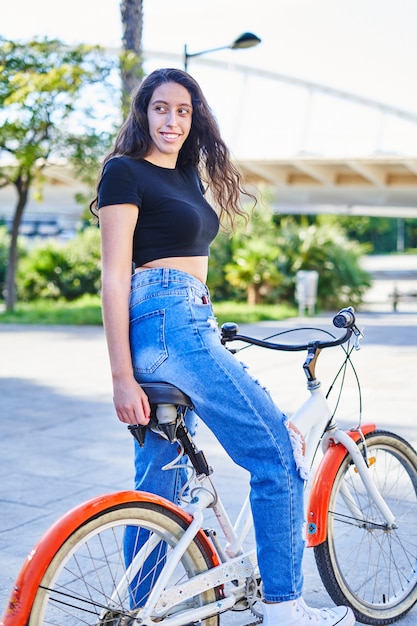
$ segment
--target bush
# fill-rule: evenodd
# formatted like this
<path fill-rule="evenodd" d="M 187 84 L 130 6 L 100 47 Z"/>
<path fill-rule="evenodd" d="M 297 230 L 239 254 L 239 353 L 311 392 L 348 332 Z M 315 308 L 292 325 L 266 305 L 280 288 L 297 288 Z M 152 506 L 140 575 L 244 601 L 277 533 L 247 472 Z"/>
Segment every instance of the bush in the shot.
<path fill-rule="evenodd" d="M 339 308 L 349 304 L 357 306 L 362 302 L 364 294 L 370 285 L 370 275 L 360 267 L 360 260 L 363 255 L 369 252 L 369 247 L 365 245 L 348 239 L 343 229 L 335 224 L 322 223 L 318 222 L 313 225 L 300 225 L 290 218 L 284 218 L 280 224 L 280 233 L 278 242 L 281 252 L 281 259 L 279 263 L 279 269 L 286 278 L 286 283 L 281 289 L 280 297 L 285 300 L 294 302 L 296 275 L 298 270 L 317 270 L 319 275 L 317 304 L 319 308 L 330 310 Z"/>
<path fill-rule="evenodd" d="M 226 279 L 226 267 L 232 260 L 232 248 L 231 244 L 232 240 L 229 235 L 221 231 L 211 245 L 207 283 L 210 290 L 211 296 L 213 301 L 224 301 L 229 300 L 240 301 L 245 300 L 245 291 L 232 286 Z"/>
<path fill-rule="evenodd" d="M 281 217 L 273 214 L 271 210 L 264 207 L 254 213 L 248 226 L 237 230 L 232 238 L 219 238 L 222 246 L 213 245 L 210 266 L 216 269 L 209 272 L 209 283 L 213 298 L 241 300 L 246 296 L 248 302 L 260 304 L 286 303 L 291 306 L 295 306 L 295 290 L 297 271 L 302 270 L 317 270 L 319 274 L 317 301 L 318 308 L 328 310 L 339 308 L 348 304 L 358 306 L 370 284 L 370 275 L 360 267 L 361 257 L 369 252 L 369 247 L 349 239 L 344 230 L 336 224 L 316 219 L 314 224 L 309 224 L 307 220 L 297 220 L 293 217 Z"/>
<path fill-rule="evenodd" d="M 327 223 L 299 224 L 292 218 L 277 218 L 266 212 L 253 220 L 249 228 L 238 232 L 231 238 L 221 234 L 212 246 L 208 282 L 214 301 L 243 300 L 250 293 L 257 295 L 250 301 L 266 304 L 284 303 L 295 306 L 294 294 L 297 270 L 317 270 L 319 274 L 317 305 L 319 309 L 336 309 L 348 304 L 359 306 L 370 283 L 370 276 L 360 268 L 360 258 L 370 250 L 363 245 L 348 239 L 344 230 L 337 225 Z M 56 301 L 60 299 L 72 301 L 86 294 L 98 294 L 100 290 L 101 273 L 100 252 L 100 233 L 97 227 L 88 226 L 72 240 L 66 243 L 54 240 L 40 242 L 19 262 L 17 286 L 19 299 L 23 302 L 31 302 L 44 298 Z M 2 247 L 0 238 L 0 261 Z"/>
<path fill-rule="evenodd" d="M 100 287 L 100 237 L 98 229 L 94 227 L 88 227 L 72 240 L 65 243 L 55 240 L 37 243 L 28 256 L 22 259 L 19 264 L 17 280 L 18 298 L 23 301 L 31 301 L 41 298 L 74 300 L 85 294 L 98 294 Z"/>

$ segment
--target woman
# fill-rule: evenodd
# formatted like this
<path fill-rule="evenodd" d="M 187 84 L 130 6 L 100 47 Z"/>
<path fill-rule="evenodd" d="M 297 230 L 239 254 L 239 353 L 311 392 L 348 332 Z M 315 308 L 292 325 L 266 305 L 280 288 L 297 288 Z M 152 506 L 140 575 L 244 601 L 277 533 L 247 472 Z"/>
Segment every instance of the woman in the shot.
<path fill-rule="evenodd" d="M 133 96 L 130 113 L 117 138 L 114 149 L 105 160 L 96 199 L 102 240 L 102 309 L 113 380 L 115 410 L 120 420 L 128 424 L 147 424 L 150 412 L 149 401 L 139 384 L 161 380 L 175 385 L 192 398 L 197 414 L 208 426 L 234 461 L 251 473 L 251 503 L 257 542 L 258 560 L 264 587 L 264 621 L 268 626 L 323 625 L 353 626 L 355 620 L 349 608 L 309 609 L 302 600 L 303 510 L 303 470 L 296 462 L 300 455 L 299 445 L 290 434 L 285 418 L 272 401 L 268 393 L 253 380 L 239 362 L 221 344 L 206 285 L 210 244 L 218 232 L 219 222 L 233 224 L 235 217 L 244 214 L 239 204 L 242 190 L 239 173 L 232 164 L 212 113 L 198 84 L 185 72 L 175 69 L 161 69 L 149 74 Z M 173 471 L 162 473 L 161 467 L 177 455 L 172 445 L 148 432 L 145 447 L 135 449 L 136 489 L 150 491 L 176 501 L 182 478 Z M 206 201 L 201 178 L 205 181 L 217 212 Z M 278 521 L 281 534 L 280 541 L 274 541 Z"/>

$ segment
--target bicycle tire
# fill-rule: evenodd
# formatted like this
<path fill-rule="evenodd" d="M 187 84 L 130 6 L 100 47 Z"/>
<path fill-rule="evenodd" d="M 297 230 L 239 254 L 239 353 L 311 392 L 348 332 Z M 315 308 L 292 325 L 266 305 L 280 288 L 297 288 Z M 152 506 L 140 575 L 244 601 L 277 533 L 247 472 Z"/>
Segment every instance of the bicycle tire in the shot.
<path fill-rule="evenodd" d="M 329 510 L 327 515 L 328 529 L 326 540 L 313 549 L 320 576 L 330 596 L 336 604 L 347 604 L 352 608 L 358 621 L 372 625 L 383 625 L 393 623 L 408 612 L 417 601 L 417 528 L 415 522 L 417 515 L 417 454 L 411 445 L 398 435 L 378 429 L 365 437 L 374 481 L 395 516 L 398 528 L 391 530 L 383 528 L 384 520 L 366 491 L 349 454 L 345 455 L 336 474 L 330 497 Z M 355 519 L 346 505 L 341 492 L 342 485 L 348 485 L 349 492 L 366 521 Z"/>
<path fill-rule="evenodd" d="M 187 527 L 187 522 L 173 511 L 153 502 L 140 502 L 133 500 L 108 507 L 82 522 L 76 530 L 63 540 L 49 564 L 36 591 L 27 626 L 79 626 L 83 624 L 98 626 L 127 626 L 133 622 L 135 613 L 131 606 L 131 594 L 127 591 L 123 596 L 118 596 L 116 606 L 114 595 L 117 583 L 126 571 L 123 554 L 123 537 L 127 526 L 141 528 L 158 536 L 167 550 L 175 546 Z M 188 547 L 173 575 L 176 580 L 193 577 L 213 566 L 212 556 L 202 544 L 197 535 Z M 192 600 L 196 607 L 215 601 L 218 596 L 218 590 L 210 589 L 201 593 Z M 218 615 L 200 621 L 205 626 L 218 626 Z M 148 570 L 146 576 L 153 576 L 152 572 Z M 187 607 L 192 606 L 189 600 Z M 181 609 L 174 607 L 176 612 Z"/>

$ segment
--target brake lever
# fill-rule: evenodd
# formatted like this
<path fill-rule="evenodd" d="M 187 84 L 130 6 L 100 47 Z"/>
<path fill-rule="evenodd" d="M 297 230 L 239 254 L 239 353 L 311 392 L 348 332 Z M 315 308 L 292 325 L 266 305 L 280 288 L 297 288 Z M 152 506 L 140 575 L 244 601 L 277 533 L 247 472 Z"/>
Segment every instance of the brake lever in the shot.
<path fill-rule="evenodd" d="M 360 350 L 360 340 L 364 338 L 364 335 L 362 331 L 358 329 L 359 328 L 356 325 L 352 326 L 352 331 L 355 337 L 354 340 L 354 348 L 356 351 Z"/>

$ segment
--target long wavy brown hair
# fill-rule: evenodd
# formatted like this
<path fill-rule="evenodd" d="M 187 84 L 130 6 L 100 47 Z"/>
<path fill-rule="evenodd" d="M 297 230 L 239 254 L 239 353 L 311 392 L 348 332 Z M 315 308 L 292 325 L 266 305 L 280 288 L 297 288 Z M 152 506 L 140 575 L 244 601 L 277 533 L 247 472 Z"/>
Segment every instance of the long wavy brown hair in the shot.
<path fill-rule="evenodd" d="M 218 124 L 197 82 L 187 73 L 179 69 L 164 68 L 156 70 L 146 77 L 133 94 L 129 113 L 117 136 L 114 147 L 104 160 L 103 165 L 111 158 L 117 156 L 128 156 L 134 159 L 142 159 L 149 153 L 152 142 L 149 131 L 147 111 L 149 103 L 156 88 L 165 83 L 178 83 L 188 90 L 192 101 L 192 123 L 190 132 L 178 155 L 177 167 L 191 166 L 196 167 L 202 180 L 208 187 L 214 202 L 219 210 L 219 216 L 223 226 L 233 228 L 236 216 L 247 216 L 241 204 L 242 195 L 249 197 L 255 205 L 256 198 L 244 189 L 240 173 L 231 160 L 230 153 L 220 134 Z M 93 214 L 97 215 L 97 196 L 90 205 Z"/>

